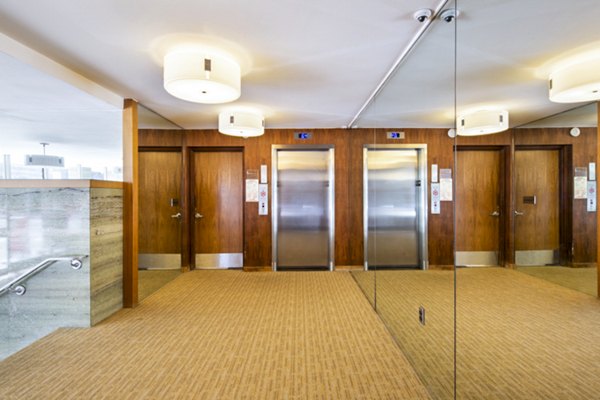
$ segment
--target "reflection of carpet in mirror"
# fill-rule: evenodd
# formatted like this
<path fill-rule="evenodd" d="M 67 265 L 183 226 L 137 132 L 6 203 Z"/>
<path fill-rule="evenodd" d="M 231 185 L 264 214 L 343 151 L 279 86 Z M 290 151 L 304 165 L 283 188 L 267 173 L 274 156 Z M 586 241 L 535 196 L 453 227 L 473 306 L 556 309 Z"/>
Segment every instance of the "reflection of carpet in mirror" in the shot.
<path fill-rule="evenodd" d="M 517 271 L 549 281 L 565 287 L 585 293 L 593 296 L 597 296 L 597 270 L 595 267 L 587 268 L 575 268 L 556 266 L 529 266 L 517 268 Z"/>
<path fill-rule="evenodd" d="M 377 309 L 386 324 L 397 340 L 398 344 L 409 360 L 434 399 L 446 399 L 453 397 L 453 271 L 387 270 L 375 271 L 352 271 L 353 276 L 371 303 L 376 282 Z M 422 326 L 418 320 L 418 310 L 421 305 L 426 308 L 426 325 Z"/>
<path fill-rule="evenodd" d="M 138 270 L 138 299 L 141 301 L 180 275 L 181 275 L 181 271 L 179 269 L 175 270 L 158 270 L 155 269 L 151 270 Z"/>
<path fill-rule="evenodd" d="M 457 273 L 457 397 L 461 399 L 597 399 L 600 392 L 600 325 L 600 304 L 596 298 L 515 271 L 502 268 L 462 268 Z M 377 302 L 379 311 L 405 353 L 435 399 L 452 398 L 452 373 L 453 271 L 377 271 Z M 421 303 L 427 308 L 426 326 L 418 325 L 418 308 Z"/>

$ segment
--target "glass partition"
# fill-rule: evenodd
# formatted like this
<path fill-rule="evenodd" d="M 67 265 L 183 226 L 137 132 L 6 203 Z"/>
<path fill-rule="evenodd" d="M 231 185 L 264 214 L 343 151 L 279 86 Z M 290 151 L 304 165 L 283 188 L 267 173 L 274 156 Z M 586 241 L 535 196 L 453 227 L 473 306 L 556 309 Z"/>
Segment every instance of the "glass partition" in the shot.
<path fill-rule="evenodd" d="M 182 156 L 180 151 L 170 151 L 159 148 L 141 148 L 138 155 L 139 163 L 139 224 L 140 222 L 138 273 L 138 299 L 142 301 L 181 274 L 181 210 L 180 206 L 182 189 Z M 182 129 L 144 105 L 139 104 L 138 111 L 138 129 Z"/>
<path fill-rule="evenodd" d="M 454 292 L 453 249 L 453 185 L 454 172 L 453 149 L 454 138 L 448 131 L 455 126 L 454 115 L 455 20 L 449 17 L 449 22 L 436 16 L 375 98 L 358 121 L 359 127 L 373 127 L 374 135 L 362 146 L 363 156 L 362 184 L 365 271 L 352 272 L 433 399 L 449 399 L 454 397 Z M 439 11 L 454 11 L 456 2 L 448 1 Z M 424 26 L 415 21 L 416 31 Z"/>
<path fill-rule="evenodd" d="M 0 79 L 3 88 L 0 98 L 3 111 L 0 121 L 2 144 L 0 152 L 0 179 L 90 179 L 122 181 L 122 109 L 107 103 L 66 83 L 44 73 L 0 51 L 0 59 L 3 75 Z"/>
<path fill-rule="evenodd" d="M 457 26 L 457 122 L 459 130 L 455 148 L 456 160 L 456 390 L 458 399 L 536 399 L 557 398 L 584 399 L 597 397 L 597 361 L 600 351 L 597 338 L 598 308 L 596 288 L 596 213 L 588 207 L 587 194 L 596 181 L 590 177 L 597 158 L 597 111 L 581 106 L 587 103 L 557 103 L 549 101 L 549 86 L 556 88 L 557 82 L 549 83 L 550 74 L 565 68 L 564 58 L 597 46 L 597 22 L 600 10 L 596 2 L 586 0 L 564 1 L 464 1 L 459 2 L 460 17 Z M 492 125 L 501 132 L 485 135 Z"/>

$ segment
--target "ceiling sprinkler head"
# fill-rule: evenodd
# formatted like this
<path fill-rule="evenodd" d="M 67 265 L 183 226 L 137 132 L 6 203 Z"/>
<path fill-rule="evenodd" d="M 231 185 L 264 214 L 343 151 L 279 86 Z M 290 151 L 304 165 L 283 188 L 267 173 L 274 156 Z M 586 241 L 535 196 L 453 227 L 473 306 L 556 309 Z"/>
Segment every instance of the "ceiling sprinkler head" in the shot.
<path fill-rule="evenodd" d="M 440 19 L 448 23 L 452 22 L 455 18 L 459 16 L 459 12 L 457 9 L 451 8 L 453 9 L 449 9 L 443 10 L 440 14 Z"/>
<path fill-rule="evenodd" d="M 430 19 L 433 14 L 432 10 L 430 9 L 421 9 L 416 11 L 413 15 L 414 19 L 419 22 L 422 23 Z"/>

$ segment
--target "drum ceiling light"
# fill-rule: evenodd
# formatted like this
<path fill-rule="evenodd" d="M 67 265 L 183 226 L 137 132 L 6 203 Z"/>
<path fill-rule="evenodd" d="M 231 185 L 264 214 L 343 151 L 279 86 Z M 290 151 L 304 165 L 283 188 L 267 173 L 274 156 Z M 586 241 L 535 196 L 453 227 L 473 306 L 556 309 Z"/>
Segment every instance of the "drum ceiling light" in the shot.
<path fill-rule="evenodd" d="M 192 102 L 208 104 L 216 104 L 230 102 L 240 98 L 241 74 L 240 65 L 231 58 L 224 55 L 198 48 L 177 48 L 166 53 L 164 57 L 164 87 L 166 91 L 175 97 Z"/>
<path fill-rule="evenodd" d="M 481 110 L 466 115 L 460 116 L 458 120 L 457 133 L 462 136 L 474 136 L 490 134 L 504 131 L 508 129 L 508 111 L 502 110 Z"/>
<path fill-rule="evenodd" d="M 229 110 L 220 112 L 218 122 L 219 132 L 228 135 L 247 138 L 260 136 L 264 134 L 265 120 L 263 114 L 257 111 L 243 110 Z"/>
<path fill-rule="evenodd" d="M 592 101 L 600 100 L 600 55 L 593 58 L 583 58 L 568 64 L 550 74 L 549 81 L 549 97 L 552 102 L 563 103 L 568 103 Z"/>

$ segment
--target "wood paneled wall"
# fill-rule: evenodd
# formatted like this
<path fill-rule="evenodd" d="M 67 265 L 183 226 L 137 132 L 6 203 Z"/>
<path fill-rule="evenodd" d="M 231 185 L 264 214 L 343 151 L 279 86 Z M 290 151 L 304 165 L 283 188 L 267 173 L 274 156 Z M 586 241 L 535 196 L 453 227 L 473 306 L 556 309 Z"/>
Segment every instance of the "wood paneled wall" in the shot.
<path fill-rule="evenodd" d="M 362 159 L 363 144 L 427 144 L 428 160 L 428 172 L 435 163 L 441 168 L 451 168 L 455 177 L 453 151 L 455 144 L 462 146 L 501 146 L 507 148 L 506 185 L 507 209 L 511 207 L 510 199 L 512 195 L 509 186 L 512 179 L 512 158 L 514 143 L 557 144 L 571 144 L 573 148 L 573 164 L 579 166 L 595 159 L 596 139 L 596 129 L 590 129 L 593 135 L 583 128 L 580 138 L 570 138 L 568 130 L 549 129 L 513 130 L 499 134 L 468 138 L 460 137 L 455 141 L 447 136 L 447 129 L 403 129 L 407 137 L 403 140 L 387 140 L 386 135 L 387 129 L 303 129 L 313 134 L 311 140 L 296 140 L 293 135 L 299 129 L 268 129 L 262 137 L 243 139 L 220 134 L 215 130 L 139 130 L 139 146 L 144 148 L 161 147 L 181 148 L 184 155 L 184 169 L 188 159 L 188 149 L 196 147 L 242 147 L 244 151 L 244 168 L 258 170 L 263 163 L 269 167 L 269 185 L 271 189 L 271 145 L 276 144 L 329 144 L 335 146 L 335 183 L 336 203 L 335 228 L 336 236 L 335 259 L 336 266 L 357 266 L 363 264 Z M 271 265 L 271 216 L 258 216 L 257 203 L 244 203 L 244 258 L 246 267 L 263 267 Z M 453 202 L 442 202 L 440 215 L 428 215 L 428 232 L 429 262 L 432 267 L 444 267 L 453 265 L 453 249 L 454 233 Z M 595 220 L 587 213 L 583 213 L 579 204 L 574 204 L 573 226 L 583 230 L 574 234 L 575 254 L 574 262 L 596 262 L 596 243 Z M 513 232 L 512 219 L 508 217 L 505 230 L 509 236 Z M 190 183 L 183 182 L 184 192 Z M 189 179 L 189 174 L 184 174 L 184 179 Z"/>
<path fill-rule="evenodd" d="M 296 140 L 293 133 L 299 130 L 283 129 L 270 129 L 262 137 L 245 139 L 222 135 L 215 130 L 196 130 L 180 131 L 158 130 L 140 130 L 139 146 L 144 148 L 159 147 L 180 147 L 184 150 L 194 147 L 244 147 L 244 169 L 259 169 L 261 164 L 267 165 L 269 172 L 269 186 L 271 190 L 271 145 L 276 144 L 331 144 L 335 146 L 335 229 L 336 235 L 335 260 L 336 266 L 357 266 L 363 264 L 362 163 L 363 155 L 362 150 L 364 144 L 413 143 L 423 143 L 427 145 L 429 168 L 432 163 L 438 164 L 440 168 L 453 168 L 453 159 L 452 152 L 453 140 L 448 137 L 446 129 L 405 129 L 406 139 L 400 141 L 386 139 L 386 130 L 362 129 L 349 130 L 339 129 L 309 129 L 313 136 L 310 140 Z M 244 254 L 245 266 L 254 267 L 271 266 L 271 216 L 258 216 L 257 203 L 245 203 L 244 228 Z M 453 208 L 451 202 L 442 202 L 441 215 L 429 215 L 429 261 L 431 265 L 453 265 Z"/>

